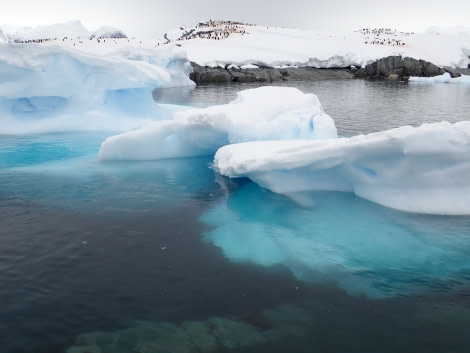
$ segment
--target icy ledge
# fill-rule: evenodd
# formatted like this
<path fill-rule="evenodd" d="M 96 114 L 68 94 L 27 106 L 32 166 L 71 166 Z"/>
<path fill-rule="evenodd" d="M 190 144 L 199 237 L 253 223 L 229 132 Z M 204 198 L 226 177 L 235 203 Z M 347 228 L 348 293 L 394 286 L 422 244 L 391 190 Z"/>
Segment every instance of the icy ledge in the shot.
<path fill-rule="evenodd" d="M 0 134 L 17 134 L 55 132 L 60 131 L 81 131 L 100 130 L 123 131 L 142 126 L 144 120 L 153 119 L 162 111 L 152 99 L 152 90 L 157 87 L 194 86 L 188 77 L 191 68 L 186 59 L 185 53 L 177 48 L 153 49 L 119 49 L 107 55 L 94 54 L 55 45 L 45 46 L 34 44 L 0 44 Z"/>
<path fill-rule="evenodd" d="M 313 94 L 305 94 L 296 88 L 284 87 L 260 87 L 239 92 L 237 99 L 228 104 L 184 110 L 174 113 L 171 119 L 152 122 L 137 130 L 110 137 L 103 142 L 99 154 L 100 160 L 149 160 L 207 155 L 212 155 L 222 146 L 233 143 L 262 140 L 299 139 L 314 139 L 337 138 L 337 132 L 333 119 L 325 113 L 317 97 Z"/>
<path fill-rule="evenodd" d="M 470 215 L 470 121 L 463 121 L 455 124 L 446 123 L 424 124 L 417 128 L 408 126 L 381 132 L 347 138 L 331 139 L 319 141 L 292 140 L 286 141 L 266 141 L 250 142 L 225 146 L 218 150 L 214 159 L 214 166 L 221 174 L 231 177 L 248 177 L 263 187 L 278 193 L 293 195 L 308 191 L 329 190 L 353 192 L 360 197 L 385 206 L 404 211 L 432 214 L 453 215 Z"/>

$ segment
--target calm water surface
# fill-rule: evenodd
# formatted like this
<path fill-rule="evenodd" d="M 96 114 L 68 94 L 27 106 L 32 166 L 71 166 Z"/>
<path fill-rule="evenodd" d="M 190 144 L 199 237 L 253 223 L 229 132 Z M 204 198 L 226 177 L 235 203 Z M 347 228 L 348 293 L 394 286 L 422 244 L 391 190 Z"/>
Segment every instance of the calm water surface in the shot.
<path fill-rule="evenodd" d="M 69 133 L 28 136 L 0 136 L 0 352 L 59 353 L 72 346 L 99 347 L 102 352 L 466 352 L 470 344 L 470 217 L 437 217 L 400 213 L 342 193 L 320 193 L 313 195 L 318 207 L 305 210 L 283 196 L 272 194 L 245 180 L 227 180 L 208 168 L 212 157 L 148 162 L 99 163 L 97 153 L 106 133 Z M 326 112 L 334 119 L 341 135 L 348 136 L 427 122 L 467 120 L 470 109 L 470 86 L 461 85 L 427 85 L 365 80 L 329 81 L 288 84 L 317 94 Z M 203 86 L 191 91 L 156 92 L 155 99 L 201 106 L 226 103 L 236 98 L 236 92 L 255 85 Z M 101 332 L 92 335 L 76 337 L 90 332 Z M 203 343 L 194 337 L 206 337 Z"/>

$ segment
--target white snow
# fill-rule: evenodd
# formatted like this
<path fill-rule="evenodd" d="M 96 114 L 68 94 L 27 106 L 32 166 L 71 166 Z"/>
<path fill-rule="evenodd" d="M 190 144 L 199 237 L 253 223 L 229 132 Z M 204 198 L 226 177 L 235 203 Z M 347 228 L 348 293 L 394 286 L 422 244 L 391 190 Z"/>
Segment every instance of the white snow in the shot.
<path fill-rule="evenodd" d="M 313 94 L 305 94 L 296 88 L 284 87 L 260 87 L 239 92 L 237 99 L 230 103 L 206 108 L 196 108 L 175 112 L 172 119 L 152 122 L 137 130 L 110 137 L 102 144 L 99 155 L 102 160 L 116 159 L 137 160 L 159 159 L 214 154 L 219 147 L 227 144 L 247 141 L 289 139 L 320 139 L 337 137 L 336 128 L 334 122 L 323 110 L 318 98 Z"/>
<path fill-rule="evenodd" d="M 227 27 L 226 23 L 201 28 L 196 26 L 173 30 L 168 38 L 174 41 L 172 45 L 180 45 L 187 51 L 188 59 L 204 66 L 224 66 L 229 63 L 239 66 L 251 64 L 252 65 L 277 67 L 290 66 L 309 66 L 319 68 L 356 66 L 360 67 L 384 57 L 395 55 L 427 60 L 439 66 L 466 67 L 470 62 L 470 29 L 461 28 L 457 31 L 416 33 L 404 32 L 392 29 L 372 29 L 366 28 L 356 32 L 338 33 L 294 29 L 288 28 L 242 25 L 236 25 L 237 32 L 230 34 L 227 38 L 218 40 L 194 37 L 197 33 L 209 30 L 222 32 Z M 193 39 L 184 39 L 184 33 L 191 33 Z"/>
<path fill-rule="evenodd" d="M 63 45 L 94 53 L 108 53 L 122 47 L 153 48 L 160 46 L 179 46 L 186 51 L 188 60 L 204 66 L 223 66 L 232 64 L 241 67 L 266 66 L 277 67 L 308 66 L 320 68 L 356 66 L 360 67 L 384 57 L 395 55 L 427 60 L 439 66 L 458 67 L 467 67 L 470 63 L 470 28 L 461 27 L 446 29 L 433 27 L 422 33 L 403 32 L 395 29 L 373 28 L 364 28 L 354 32 L 336 33 L 267 26 L 249 25 L 226 21 L 216 21 L 199 24 L 195 26 L 185 26 L 167 31 L 165 38 L 156 39 L 115 38 L 97 42 L 99 36 L 107 37 L 115 33 L 126 34 L 115 28 L 103 27 L 95 31 L 88 31 L 78 20 L 66 23 L 32 28 L 19 28 L 0 24 L 0 41 L 16 41 L 36 39 L 57 39 L 43 44 L 48 45 Z"/>
<path fill-rule="evenodd" d="M 240 68 L 243 69 L 255 69 L 259 68 L 259 66 L 252 64 L 243 64 L 245 65 L 241 65 Z"/>
<path fill-rule="evenodd" d="M 225 146 L 218 150 L 214 159 L 214 166 L 221 174 L 232 177 L 248 177 L 264 187 L 278 193 L 289 194 L 317 190 L 330 190 L 354 192 L 358 196 L 385 206 L 405 211 L 434 214 L 470 214 L 470 158 L 470 121 L 464 121 L 454 124 L 445 122 L 433 124 L 423 124 L 419 129 L 407 126 L 387 131 L 352 137 L 317 141 L 259 141 Z"/>
<path fill-rule="evenodd" d="M 9 41 L 24 41 L 42 39 L 51 39 L 56 38 L 61 40 L 65 37 L 72 38 L 89 38 L 90 33 L 82 24 L 79 20 L 76 20 L 63 23 L 33 27 L 17 27 L 5 25 L 0 25 L 0 29 L 6 36 Z"/>
<path fill-rule="evenodd" d="M 470 76 L 467 75 L 463 75 L 459 77 L 452 78 L 450 74 L 448 73 L 444 73 L 443 75 L 432 77 L 411 77 L 409 78 L 409 82 L 418 83 L 463 83 L 470 84 Z"/>
<path fill-rule="evenodd" d="M 112 27 L 106 26 L 102 26 L 97 30 L 93 32 L 90 36 L 90 39 L 97 38 L 127 38 L 126 34 L 119 29 Z"/>

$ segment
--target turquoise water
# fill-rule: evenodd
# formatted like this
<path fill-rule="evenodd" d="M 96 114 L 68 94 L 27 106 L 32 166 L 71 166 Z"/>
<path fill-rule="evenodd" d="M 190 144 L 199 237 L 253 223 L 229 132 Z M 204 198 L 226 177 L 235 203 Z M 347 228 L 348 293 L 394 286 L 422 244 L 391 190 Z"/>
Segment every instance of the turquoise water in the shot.
<path fill-rule="evenodd" d="M 225 179 L 209 168 L 211 157 L 145 162 L 99 162 L 97 156 L 100 144 L 110 133 L 86 133 L 82 132 L 0 137 L 0 325 L 2 352 L 62 352 L 73 346 L 75 351 L 128 352 L 439 352 L 463 352 L 468 348 L 470 316 L 470 217 L 430 216 L 398 212 L 343 193 L 322 192 L 301 195 L 303 207 L 290 198 L 263 190 L 250 181 Z M 420 86 L 416 85 L 362 81 L 322 81 L 297 85 L 303 90 L 317 93 L 327 113 L 334 117 L 341 135 L 370 132 L 408 124 L 446 120 L 463 120 L 470 110 L 467 86 Z M 203 105 L 229 102 L 241 86 L 204 86 L 177 98 L 190 104 Z"/>
<path fill-rule="evenodd" d="M 281 264 L 289 268 L 296 277 L 309 282 L 330 284 L 340 287 L 352 295 L 382 298 L 418 294 L 426 295 L 441 291 L 454 291 L 468 286 L 470 277 L 470 217 L 436 217 L 402 213 L 376 205 L 347 193 L 322 192 L 308 195 L 314 206 L 305 209 L 285 197 L 268 192 L 251 183 L 231 195 L 225 202 L 221 202 L 203 216 L 202 220 L 213 228 L 204 235 L 206 240 L 222 248 L 229 259 L 239 262 L 251 262 L 267 266 Z"/>

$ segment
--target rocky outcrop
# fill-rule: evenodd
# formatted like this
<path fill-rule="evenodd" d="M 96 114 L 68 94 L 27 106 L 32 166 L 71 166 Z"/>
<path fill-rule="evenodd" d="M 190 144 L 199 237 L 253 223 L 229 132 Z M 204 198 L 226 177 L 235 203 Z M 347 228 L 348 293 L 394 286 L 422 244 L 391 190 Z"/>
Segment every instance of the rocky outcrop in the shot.
<path fill-rule="evenodd" d="M 354 77 L 381 78 L 385 78 L 403 80 L 409 78 L 410 76 L 425 77 L 429 77 L 441 75 L 446 72 L 444 69 L 430 62 L 424 60 L 407 57 L 404 58 L 400 56 L 389 56 L 367 65 L 356 72 Z"/>
<path fill-rule="evenodd" d="M 356 69 L 354 67 L 340 68 L 328 68 L 322 69 L 307 67 L 295 67 L 281 68 L 263 67 L 243 69 L 229 65 L 225 67 L 213 67 L 201 66 L 192 62 L 193 71 L 190 75 L 190 79 L 200 86 L 200 84 L 229 83 L 236 82 L 240 83 L 253 82 L 264 82 L 268 83 L 286 81 L 312 80 L 327 79 L 372 78 L 382 78 L 394 80 L 407 80 L 410 76 L 425 77 L 431 77 L 441 75 L 447 72 L 453 77 L 458 77 L 461 75 L 470 75 L 470 68 L 443 68 L 424 60 L 398 56 L 390 56 L 378 60 L 365 66 L 364 68 Z"/>
<path fill-rule="evenodd" d="M 281 68 L 263 67 L 244 69 L 227 65 L 225 68 L 219 67 L 205 67 L 191 62 L 194 71 L 190 75 L 190 79 L 194 81 L 198 85 L 202 84 L 219 83 L 229 83 L 236 82 L 240 83 L 251 82 L 265 82 L 269 83 L 274 82 L 302 80 L 311 80 L 341 78 L 346 79 L 354 77 L 353 71 L 348 68 L 326 69 L 306 68 L 294 68 L 296 67 Z"/>
<path fill-rule="evenodd" d="M 470 77 L 470 68 L 451 68 L 445 67 L 444 70 L 450 74 L 452 78 L 456 78 L 461 76 L 462 75 L 469 75 Z"/>

